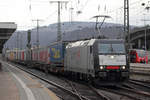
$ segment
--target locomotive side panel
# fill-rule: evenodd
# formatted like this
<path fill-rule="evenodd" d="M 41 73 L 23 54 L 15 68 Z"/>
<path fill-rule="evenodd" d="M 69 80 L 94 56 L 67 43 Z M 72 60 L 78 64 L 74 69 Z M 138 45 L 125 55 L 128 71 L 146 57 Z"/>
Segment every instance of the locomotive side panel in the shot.
<path fill-rule="evenodd" d="M 83 41 L 70 44 L 66 47 L 65 62 L 65 71 L 69 71 L 73 72 L 80 73 L 88 75 L 92 75 L 93 77 L 95 76 L 94 71 L 93 55 L 92 50 L 92 45 L 94 44 L 93 40 L 90 41 Z M 90 42 L 92 41 L 92 43 Z"/>
<path fill-rule="evenodd" d="M 88 53 L 87 52 L 87 47 L 73 47 L 75 48 L 70 48 L 66 50 L 66 56 L 67 60 L 66 58 L 66 63 L 67 67 L 66 65 L 66 70 L 77 72 L 83 73 L 87 73 L 87 68 L 88 64 L 87 60 L 88 56 L 87 58 L 88 54 L 87 56 Z"/>

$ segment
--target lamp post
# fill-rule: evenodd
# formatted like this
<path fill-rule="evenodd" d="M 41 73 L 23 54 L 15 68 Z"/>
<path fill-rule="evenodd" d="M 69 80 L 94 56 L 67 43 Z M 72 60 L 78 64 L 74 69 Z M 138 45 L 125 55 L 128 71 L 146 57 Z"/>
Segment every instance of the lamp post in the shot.
<path fill-rule="evenodd" d="M 145 13 L 144 15 L 144 19 L 143 22 L 144 20 L 145 32 L 145 65 L 146 63 L 146 57 L 147 51 L 146 53 L 147 48 L 147 44 L 146 40 L 147 38 L 146 37 L 147 33 L 146 30 L 147 32 L 147 27 L 145 23 L 145 21 L 150 21 L 150 20 L 145 20 Z M 150 9 L 149 3 L 150 1 L 148 1 L 148 3 L 146 7 L 145 8 L 145 10 L 149 11 Z M 140 4 L 143 6 L 145 6 L 145 4 L 145 3 Z"/>
<path fill-rule="evenodd" d="M 144 15 L 144 19 L 141 21 L 144 21 L 144 25 L 145 29 L 144 28 L 145 36 L 145 52 L 147 50 L 146 45 L 146 33 L 147 35 L 146 31 L 147 31 L 146 27 L 147 29 L 146 25 L 146 21 L 149 21 L 145 19 L 145 14 L 142 15 Z"/>

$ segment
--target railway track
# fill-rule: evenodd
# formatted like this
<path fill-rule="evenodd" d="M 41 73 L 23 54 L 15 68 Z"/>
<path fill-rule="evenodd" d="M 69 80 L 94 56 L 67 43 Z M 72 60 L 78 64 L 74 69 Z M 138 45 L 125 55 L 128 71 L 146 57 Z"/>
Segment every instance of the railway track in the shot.
<path fill-rule="evenodd" d="M 141 91 L 137 89 L 134 87 L 130 86 L 129 88 L 120 86 L 118 86 L 116 87 L 124 90 L 125 90 L 129 92 L 136 93 L 136 94 L 146 96 L 150 99 L 150 93 L 149 92 Z"/>
<path fill-rule="evenodd" d="M 86 84 L 86 87 L 84 84 L 84 88 L 79 88 L 82 87 L 78 85 L 77 86 L 74 82 L 67 80 L 66 79 L 67 83 L 69 83 L 72 88 L 72 90 L 79 94 L 80 95 L 85 95 L 83 96 L 91 99 L 89 100 L 100 100 L 98 99 L 106 100 L 110 100 L 110 98 L 106 96 L 102 93 L 97 91 L 98 90 L 89 84 Z M 83 87 L 83 86 L 81 83 L 82 86 Z"/>
<path fill-rule="evenodd" d="M 150 74 L 150 73 L 145 71 L 133 69 L 130 71 L 130 74 L 135 74 L 140 75 L 149 76 Z"/>
<path fill-rule="evenodd" d="M 81 100 L 83 100 L 80 93 L 79 93 L 75 87 L 72 83 L 72 82 L 67 81 L 67 82 L 71 87 L 72 91 L 76 93 L 80 99 Z M 88 100 L 88 98 L 86 99 Z"/>
<path fill-rule="evenodd" d="M 150 74 L 149 71 L 150 73 L 150 69 L 147 65 L 146 68 L 144 65 L 143 67 L 137 66 L 131 66 L 130 69 L 130 73 L 133 74 L 146 75 L 150 75 Z"/>
<path fill-rule="evenodd" d="M 84 82 L 79 82 L 81 81 L 76 82 L 72 80 L 69 80 L 63 77 L 59 77 L 60 79 L 64 81 L 64 83 L 65 83 L 69 84 L 64 86 L 67 88 L 71 88 L 69 89 L 71 90 L 79 95 L 79 96 L 82 100 L 82 97 L 80 96 L 85 96 L 83 97 L 87 98 L 87 100 L 112 100 L 110 98 L 106 96 L 102 93 L 97 91 L 97 89 L 92 86 L 91 85 Z"/>
<path fill-rule="evenodd" d="M 20 67 L 16 65 L 15 67 L 16 67 L 21 70 L 39 79 L 51 85 L 56 87 L 69 94 L 75 98 L 77 98 L 74 100 L 110 100 L 109 98 L 105 96 L 101 93 L 97 92 L 95 88 L 91 86 L 87 86 L 88 90 L 91 92 L 92 89 L 93 93 L 87 94 L 90 92 L 82 93 L 83 92 L 88 91 L 86 90 L 83 91 L 82 89 L 80 90 L 75 87 L 74 83 L 71 83 L 73 82 L 67 80 L 67 82 L 71 88 L 72 89 L 63 86 L 56 83 L 40 76 L 36 74 L 31 71 L 27 70 L 24 68 Z M 60 95 L 57 96 L 59 97 L 63 100 L 65 99 Z"/>
<path fill-rule="evenodd" d="M 150 85 L 147 84 L 142 82 L 132 81 L 134 80 L 129 80 L 130 83 L 137 85 L 139 85 L 146 88 L 150 89 Z"/>
<path fill-rule="evenodd" d="M 139 80 L 131 79 L 130 80 L 132 81 L 139 82 L 147 84 L 150 84 L 150 81 Z"/>
<path fill-rule="evenodd" d="M 69 94 L 75 98 L 75 100 L 113 100 L 111 99 L 102 93 L 96 90 L 99 90 L 99 89 L 97 89 L 89 85 L 86 85 L 86 89 L 80 89 L 80 86 L 76 85 L 76 84 L 69 80 L 69 82 L 67 79 L 66 84 L 67 82 L 68 86 L 64 86 L 57 84 L 54 82 L 44 78 L 38 75 L 37 75 L 30 71 L 26 69 L 26 70 L 23 68 L 19 68 L 21 67 L 15 66 L 18 68 L 38 78 L 56 87 Z M 150 98 L 150 94 L 149 94 L 146 92 L 141 91 L 137 91 L 135 88 L 131 88 L 130 85 L 128 88 L 119 86 L 117 87 L 115 88 L 117 89 L 106 88 L 102 87 L 102 88 L 100 86 L 100 90 L 101 90 L 101 89 L 107 92 L 113 93 L 121 96 L 124 96 L 130 99 L 137 100 L 143 100 L 144 97 L 144 100 L 149 100 Z M 57 95 L 63 100 L 67 100 L 65 99 L 60 95 Z M 86 91 L 89 91 L 93 93 L 89 93 Z M 145 97 L 142 96 L 147 96 Z M 64 84 L 63 82 L 62 84 Z M 74 100 L 73 98 L 72 100 Z"/>
<path fill-rule="evenodd" d="M 106 96 L 102 93 L 97 91 L 98 90 L 90 85 L 89 87 L 100 97 L 105 100 L 112 100 Z"/>
<path fill-rule="evenodd" d="M 148 100 L 149 100 L 149 94 L 143 91 L 139 91 L 137 92 L 136 88 L 130 86 L 128 86 L 128 88 L 125 89 L 124 87 L 121 88 L 123 90 L 121 93 L 120 91 L 116 91 L 114 92 L 113 90 L 111 90 L 107 92 L 115 93 L 115 94 L 118 94 L 129 98 L 129 99 L 133 99 L 133 100 L 143 100 L 143 97 L 141 97 L 141 99 L 137 98 L 135 95 L 142 95 L 143 96 L 144 95 L 144 96 L 148 96 Z M 103 95 L 103 96 L 100 97 L 101 98 L 101 97 L 105 97 L 103 98 L 104 100 L 110 100 L 109 97 L 107 97 L 107 96 L 103 95 L 103 93 L 101 93 L 99 94 L 99 92 L 97 90 L 97 89 L 91 86 L 88 87 L 92 87 L 91 89 L 93 89 L 94 92 L 96 90 L 97 93 L 98 93 L 98 95 Z M 130 94 L 126 94 L 125 92 L 128 90 L 129 91 L 131 89 L 131 90 L 134 89 L 135 91 L 130 91 Z M 132 95 L 132 92 L 133 92 L 133 94 L 135 94 L 135 95 Z M 92 99 L 92 100 L 97 100 L 97 99 Z M 75 86 L 74 84 L 73 86 Z M 130 89 L 127 89 L 130 88 Z M 113 99 L 110 99 L 113 100 Z M 107 90 L 109 90 L 107 89 Z M 119 87 L 118 87 L 119 88 Z M 106 89 L 106 88 L 105 88 Z M 124 89 L 124 90 L 123 90 Z M 126 91 L 125 91 L 126 90 Z M 82 94 L 82 93 L 81 93 Z M 105 98 L 106 97 L 106 98 Z M 99 100 L 99 99 L 98 99 Z M 114 100 L 115 100 L 115 99 Z M 126 99 L 125 100 L 126 100 Z"/>
<path fill-rule="evenodd" d="M 104 87 L 106 88 L 99 88 L 105 91 L 107 91 L 111 93 L 118 94 L 118 95 L 127 97 L 128 99 L 135 100 L 141 100 L 139 99 L 134 96 L 128 94 L 117 89 L 108 88 Z"/>
<path fill-rule="evenodd" d="M 114 93 L 120 95 L 128 97 L 129 99 L 138 100 L 149 100 L 150 98 L 150 93 L 148 92 L 137 90 L 136 88 L 129 85 L 125 85 L 123 86 L 117 85 L 119 86 L 111 87 L 102 87 L 101 89 L 105 90 L 106 91 Z"/>

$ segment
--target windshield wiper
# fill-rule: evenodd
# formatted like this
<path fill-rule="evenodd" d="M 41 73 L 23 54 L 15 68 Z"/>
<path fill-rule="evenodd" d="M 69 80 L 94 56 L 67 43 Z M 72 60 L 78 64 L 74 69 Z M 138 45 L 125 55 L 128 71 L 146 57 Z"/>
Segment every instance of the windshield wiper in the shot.
<path fill-rule="evenodd" d="M 111 46 L 111 53 L 116 53 L 112 46 L 112 43 Z"/>

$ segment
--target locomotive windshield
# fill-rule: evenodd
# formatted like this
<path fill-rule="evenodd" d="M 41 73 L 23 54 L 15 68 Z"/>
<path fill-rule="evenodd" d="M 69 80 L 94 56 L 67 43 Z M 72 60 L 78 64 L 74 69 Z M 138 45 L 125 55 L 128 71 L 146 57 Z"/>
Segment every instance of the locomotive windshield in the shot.
<path fill-rule="evenodd" d="M 146 54 L 145 51 L 139 51 L 141 50 L 138 51 L 137 49 L 138 56 L 141 57 L 145 57 Z"/>
<path fill-rule="evenodd" d="M 123 43 L 118 44 L 120 43 L 116 44 L 108 43 L 101 43 L 99 44 L 98 45 L 98 49 L 99 53 L 107 54 L 108 52 L 108 54 L 113 53 L 125 53 L 125 48 Z"/>

